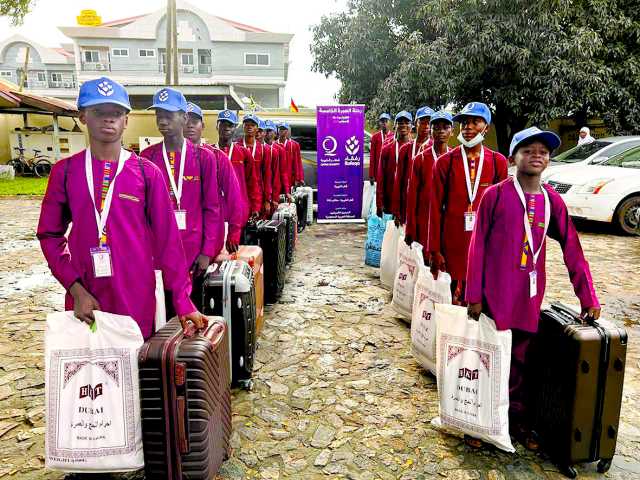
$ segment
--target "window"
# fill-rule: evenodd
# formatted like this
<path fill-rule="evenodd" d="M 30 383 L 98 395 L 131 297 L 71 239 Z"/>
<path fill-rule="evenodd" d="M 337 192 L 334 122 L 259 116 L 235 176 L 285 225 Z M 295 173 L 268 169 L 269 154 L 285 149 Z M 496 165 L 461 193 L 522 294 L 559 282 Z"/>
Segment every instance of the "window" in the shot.
<path fill-rule="evenodd" d="M 627 152 L 612 158 L 602 165 L 608 165 L 621 167 L 626 168 L 640 168 L 640 148 L 633 148 Z"/>
<path fill-rule="evenodd" d="M 139 49 L 139 57 L 155 57 L 155 50 L 151 49 Z"/>
<path fill-rule="evenodd" d="M 46 76 L 44 72 L 37 72 L 37 81 L 40 82 L 46 82 Z"/>
<path fill-rule="evenodd" d="M 12 77 L 12 72 L 8 70 L 4 70 L 0 71 L 0 77 Z"/>
<path fill-rule="evenodd" d="M 270 66 L 270 55 L 265 53 L 245 53 L 245 65 L 250 66 Z"/>
<path fill-rule="evenodd" d="M 182 53 L 181 56 L 181 61 L 182 65 L 193 65 L 194 63 L 194 57 L 192 53 Z"/>
<path fill-rule="evenodd" d="M 51 81 L 54 83 L 61 84 L 63 80 L 62 78 L 62 74 L 60 73 L 51 73 Z"/>
<path fill-rule="evenodd" d="M 129 49 L 127 48 L 114 48 L 112 51 L 112 55 L 115 57 L 128 57 L 129 55 Z"/>
<path fill-rule="evenodd" d="M 100 62 L 100 52 L 96 50 L 85 50 L 84 53 L 84 58 L 85 62 L 90 63 L 96 63 Z"/>
<path fill-rule="evenodd" d="M 552 160 L 556 162 L 573 163 L 581 161 L 586 159 L 592 155 L 596 154 L 598 151 L 611 144 L 611 142 L 598 140 L 593 141 L 593 142 L 574 147 L 572 149 L 568 150 L 553 158 Z"/>

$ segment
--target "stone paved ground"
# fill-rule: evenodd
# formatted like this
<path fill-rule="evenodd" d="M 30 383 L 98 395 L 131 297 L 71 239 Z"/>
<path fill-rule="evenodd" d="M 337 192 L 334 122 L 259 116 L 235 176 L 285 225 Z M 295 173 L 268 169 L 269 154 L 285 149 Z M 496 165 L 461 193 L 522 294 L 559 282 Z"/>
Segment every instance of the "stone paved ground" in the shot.
<path fill-rule="evenodd" d="M 435 380 L 420 369 L 409 352 L 409 327 L 395 318 L 388 304 L 391 295 L 381 288 L 374 269 L 364 266 L 361 260 L 365 229 L 361 226 L 314 226 L 302 234 L 296 262 L 288 273 L 288 283 L 281 303 L 268 309 L 267 323 L 259 342 L 255 390 L 234 392 L 233 454 L 220 473 L 223 479 L 311 479 L 316 478 L 395 479 L 449 478 L 454 479 L 563 479 L 547 459 L 527 453 L 519 446 L 513 456 L 493 450 L 477 452 L 469 450 L 459 438 L 442 435 L 429 424 L 438 409 Z M 43 471 L 43 334 L 45 313 L 62 307 L 61 289 L 49 276 L 34 236 L 39 201 L 26 199 L 0 199 L 0 428 L 0 479 L 59 479 L 62 475 Z M 604 315 L 627 327 L 631 338 L 628 354 L 625 389 L 617 456 L 607 478 L 622 479 L 640 478 L 640 422 L 639 349 L 635 340 L 639 332 L 640 306 L 640 240 L 601 232 L 587 225 L 580 233 L 604 308 Z M 549 272 L 547 300 L 574 301 L 558 247 L 550 242 L 547 265 Z M 582 478 L 600 478 L 593 465 L 579 468 Z"/>

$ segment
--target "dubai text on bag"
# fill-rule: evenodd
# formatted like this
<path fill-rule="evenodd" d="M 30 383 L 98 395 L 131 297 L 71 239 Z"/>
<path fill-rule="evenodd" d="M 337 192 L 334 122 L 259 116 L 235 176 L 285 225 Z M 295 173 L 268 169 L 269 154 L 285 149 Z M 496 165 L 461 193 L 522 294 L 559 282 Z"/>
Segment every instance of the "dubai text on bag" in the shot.
<path fill-rule="evenodd" d="M 485 315 L 481 315 L 479 321 L 468 318 L 466 307 L 437 304 L 435 308 L 437 317 L 437 360 L 439 405 L 440 417 L 433 422 L 447 429 L 463 433 L 490 443 L 507 452 L 514 452 L 510 437 L 508 415 L 509 405 L 509 385 L 511 346 L 511 330 L 497 331 L 494 322 Z"/>
<path fill-rule="evenodd" d="M 404 236 L 401 236 L 398 243 L 397 258 L 397 265 L 393 289 L 393 293 L 392 304 L 395 310 L 405 319 L 411 322 L 414 296 L 414 288 L 419 273 L 418 266 L 424 264 L 421 244 L 414 242 L 409 247 L 404 240 Z"/>
<path fill-rule="evenodd" d="M 45 464 L 47 468 L 71 472 L 111 472 L 137 470 L 144 466 L 141 427 L 138 368 L 138 352 L 144 341 L 138 326 L 131 317 L 95 311 L 95 324 L 91 327 L 75 318 L 72 312 L 61 312 L 48 315 L 45 336 L 45 379 L 46 433 Z"/>
<path fill-rule="evenodd" d="M 451 283 L 450 274 L 440 271 L 436 281 L 428 268 L 423 264 L 418 266 L 419 272 L 414 291 L 413 310 L 412 314 L 411 331 L 412 353 L 421 366 L 437 377 L 436 358 L 436 317 L 435 304 L 451 304 L 452 300 L 450 287 Z"/>

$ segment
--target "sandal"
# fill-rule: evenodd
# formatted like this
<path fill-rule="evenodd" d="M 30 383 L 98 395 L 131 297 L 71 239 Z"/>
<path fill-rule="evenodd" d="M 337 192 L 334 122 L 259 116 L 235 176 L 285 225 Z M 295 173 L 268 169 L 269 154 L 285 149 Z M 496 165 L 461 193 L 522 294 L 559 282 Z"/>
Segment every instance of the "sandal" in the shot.
<path fill-rule="evenodd" d="M 481 440 L 466 434 L 464 436 L 464 440 L 465 444 L 471 448 L 476 449 L 480 449 L 484 447 L 485 446 L 485 442 Z"/>
<path fill-rule="evenodd" d="M 521 424 L 516 427 L 514 432 L 514 436 L 518 442 L 522 444 L 526 449 L 533 452 L 537 452 L 540 448 L 539 437 L 537 433 Z"/>

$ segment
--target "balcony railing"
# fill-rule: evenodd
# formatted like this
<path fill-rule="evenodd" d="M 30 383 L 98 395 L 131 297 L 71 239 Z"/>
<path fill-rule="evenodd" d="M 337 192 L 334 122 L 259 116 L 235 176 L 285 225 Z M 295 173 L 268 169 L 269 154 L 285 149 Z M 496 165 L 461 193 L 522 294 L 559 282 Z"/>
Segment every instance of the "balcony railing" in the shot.
<path fill-rule="evenodd" d="M 110 66 L 108 63 L 98 62 L 83 62 L 82 65 L 82 70 L 85 71 L 110 71 Z"/>

